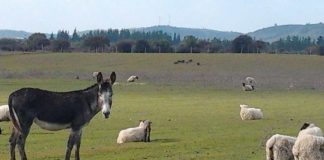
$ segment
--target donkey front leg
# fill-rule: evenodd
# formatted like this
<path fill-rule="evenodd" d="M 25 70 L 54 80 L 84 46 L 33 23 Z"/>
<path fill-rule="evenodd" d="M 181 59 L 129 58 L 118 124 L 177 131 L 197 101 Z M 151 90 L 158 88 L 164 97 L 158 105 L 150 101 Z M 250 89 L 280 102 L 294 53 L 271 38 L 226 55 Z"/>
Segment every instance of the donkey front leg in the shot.
<path fill-rule="evenodd" d="M 79 149 L 81 141 L 81 135 L 82 131 L 81 129 L 77 130 L 73 130 L 72 128 L 67 145 L 66 156 L 65 155 L 65 160 L 70 160 L 71 152 L 73 148 L 73 146 L 76 146 L 75 155 L 75 160 L 79 160 L 80 159 L 79 154 Z"/>

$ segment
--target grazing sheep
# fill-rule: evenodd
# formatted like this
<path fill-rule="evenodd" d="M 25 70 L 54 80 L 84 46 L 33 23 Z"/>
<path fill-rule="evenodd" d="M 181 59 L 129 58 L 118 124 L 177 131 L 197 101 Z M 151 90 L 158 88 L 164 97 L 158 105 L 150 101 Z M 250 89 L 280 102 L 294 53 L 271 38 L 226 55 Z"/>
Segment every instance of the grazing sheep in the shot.
<path fill-rule="evenodd" d="M 271 138 L 267 140 L 266 145 L 266 159 L 269 160 L 294 160 L 294 157 L 292 151 L 293 145 L 295 144 L 296 138 L 296 137 L 287 136 L 285 135 L 276 134 L 271 137 Z"/>
<path fill-rule="evenodd" d="M 130 76 L 127 80 L 127 82 L 133 82 L 138 79 L 138 76 L 135 76 L 134 75 Z"/>
<path fill-rule="evenodd" d="M 125 129 L 120 131 L 117 139 L 117 143 L 120 144 L 128 142 L 138 142 L 140 141 L 149 142 L 150 140 L 151 124 L 152 122 L 148 120 L 141 120 L 139 125 L 138 127 Z"/>
<path fill-rule="evenodd" d="M 241 108 L 240 115 L 242 120 L 256 120 L 261 119 L 263 118 L 263 114 L 261 110 L 262 109 L 253 108 L 249 108 L 248 105 L 241 104 L 240 107 Z"/>
<path fill-rule="evenodd" d="M 294 145 L 292 150 L 295 160 L 323 160 L 324 158 L 324 141 L 323 134 L 320 128 L 316 126 L 312 123 L 304 123 L 302 127 L 301 128 L 296 141 Z"/>
<path fill-rule="evenodd" d="M 254 90 L 254 86 L 252 85 L 247 84 L 243 83 L 242 84 L 242 90 L 245 91 L 253 91 Z"/>
<path fill-rule="evenodd" d="M 247 84 L 254 85 L 256 84 L 255 78 L 251 77 L 246 77 L 245 80 L 247 83 Z"/>

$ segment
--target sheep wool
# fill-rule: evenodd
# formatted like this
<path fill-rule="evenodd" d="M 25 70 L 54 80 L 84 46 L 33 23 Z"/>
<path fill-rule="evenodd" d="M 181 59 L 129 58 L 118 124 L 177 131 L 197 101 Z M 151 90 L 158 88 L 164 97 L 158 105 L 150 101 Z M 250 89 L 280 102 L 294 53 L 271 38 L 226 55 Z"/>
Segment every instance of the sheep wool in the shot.
<path fill-rule="evenodd" d="M 249 108 L 248 105 L 242 104 L 240 106 L 241 109 L 240 114 L 242 120 L 256 120 L 261 119 L 263 118 L 263 114 L 261 110 L 262 109 L 254 108 Z"/>
<path fill-rule="evenodd" d="M 151 126 L 150 128 L 151 122 L 148 120 L 142 120 L 144 121 L 140 121 L 140 123 L 138 127 L 125 129 L 120 131 L 117 139 L 117 143 L 120 144 L 128 142 L 138 142 L 142 141 L 146 142 L 147 140 L 147 136 L 148 138 L 151 130 Z"/>
<path fill-rule="evenodd" d="M 7 105 L 1 105 L 0 108 L 0 122 L 3 121 L 10 121 L 9 106 Z"/>
<path fill-rule="evenodd" d="M 267 140 L 266 145 L 266 160 L 294 160 L 294 157 L 292 151 L 293 145 L 295 144 L 296 138 L 296 137 L 287 136 L 285 135 L 276 134 L 271 137 L 271 138 Z"/>

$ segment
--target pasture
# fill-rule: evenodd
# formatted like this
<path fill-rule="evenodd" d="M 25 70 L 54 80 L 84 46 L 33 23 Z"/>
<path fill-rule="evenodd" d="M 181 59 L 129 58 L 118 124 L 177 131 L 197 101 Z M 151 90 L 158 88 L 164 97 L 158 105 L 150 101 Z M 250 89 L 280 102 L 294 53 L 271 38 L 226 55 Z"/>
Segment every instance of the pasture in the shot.
<path fill-rule="evenodd" d="M 317 56 L 283 55 L 238 55 L 222 54 L 218 55 L 200 54 L 166 54 L 162 55 L 134 54 L 66 54 L 51 53 L 47 54 L 15 55 L 0 56 L 0 104 L 7 104 L 7 97 L 13 91 L 22 87 L 34 87 L 57 91 L 66 91 L 86 88 L 96 82 L 91 77 L 93 71 L 103 71 L 106 77 L 112 71 L 116 71 L 118 84 L 114 86 L 114 92 L 112 113 L 109 119 L 104 119 L 100 113 L 84 128 L 81 146 L 81 159 L 92 159 L 99 160 L 114 159 L 123 160 L 135 159 L 211 159 L 234 160 L 256 160 L 265 159 L 264 145 L 267 138 L 276 133 L 296 136 L 303 122 L 310 121 L 324 128 L 324 78 L 324 58 Z M 42 130 L 34 124 L 27 140 L 26 147 L 28 159 L 39 160 L 52 160 L 63 159 L 65 152 L 69 130 L 54 132 Z M 116 144 L 117 133 L 122 129 L 138 125 L 139 119 L 150 119 L 152 123 L 151 143 L 129 143 L 121 145 Z M 239 114 L 239 104 L 247 104 L 263 109 L 265 119 L 258 121 L 241 121 Z M 4 134 L 0 136 L 0 159 L 9 159 L 9 149 L 8 142 L 11 125 L 3 121 L 0 125 L 4 130 Z M 245 76 L 252 76 L 257 79 L 258 85 L 255 92 L 242 92 L 240 86 Z M 139 83 L 131 84 L 126 84 L 126 80 L 131 73 L 139 76 Z M 193 59 L 193 63 L 185 64 L 172 64 L 179 59 Z M 197 66 L 195 62 L 200 62 L 201 66 Z M 74 79 L 77 75 L 81 79 Z"/>

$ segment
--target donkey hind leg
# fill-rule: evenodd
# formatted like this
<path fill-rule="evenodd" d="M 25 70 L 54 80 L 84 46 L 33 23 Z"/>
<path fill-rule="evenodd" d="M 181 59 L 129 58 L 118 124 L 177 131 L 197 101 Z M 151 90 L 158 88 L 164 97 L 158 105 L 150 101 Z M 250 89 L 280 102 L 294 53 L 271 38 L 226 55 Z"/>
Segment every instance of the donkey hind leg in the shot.
<path fill-rule="evenodd" d="M 73 148 L 73 146 L 76 146 L 75 155 L 75 159 L 78 160 L 80 159 L 79 154 L 79 150 L 81 139 L 82 130 L 80 129 L 78 130 L 74 130 L 72 129 L 68 140 L 66 153 L 65 160 L 70 160 L 71 152 Z"/>
<path fill-rule="evenodd" d="M 22 125 L 21 124 L 22 129 L 22 132 L 18 132 L 17 140 L 16 140 L 18 147 L 19 152 L 21 157 L 21 160 L 27 160 L 27 157 L 25 151 L 25 145 L 26 139 L 29 133 L 30 129 L 31 126 L 33 122 L 32 120 L 27 120 L 27 119 L 23 122 L 25 123 L 21 123 Z"/>
<path fill-rule="evenodd" d="M 15 155 L 15 148 L 17 143 L 17 139 L 19 135 L 18 136 L 18 132 L 16 128 L 14 127 L 13 126 L 11 135 L 9 139 L 10 149 L 10 154 L 11 160 L 16 160 Z"/>

